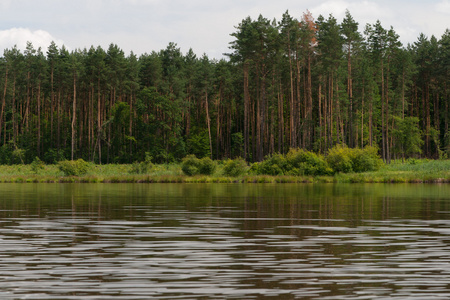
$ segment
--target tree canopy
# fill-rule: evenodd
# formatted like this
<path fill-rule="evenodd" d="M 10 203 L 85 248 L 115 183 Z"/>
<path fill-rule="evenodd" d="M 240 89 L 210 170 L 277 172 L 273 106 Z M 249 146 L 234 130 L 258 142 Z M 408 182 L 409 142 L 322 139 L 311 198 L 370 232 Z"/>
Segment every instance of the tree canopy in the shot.
<path fill-rule="evenodd" d="M 129 163 L 142 160 L 149 155 L 158 163 L 178 161 L 190 154 L 217 159 L 242 157 L 248 161 L 261 161 L 267 155 L 277 153 L 287 154 L 290 148 L 300 148 L 326 154 L 335 145 L 345 144 L 351 147 L 376 146 L 385 161 L 406 156 L 443 157 L 450 155 L 449 113 L 450 29 L 440 37 L 420 35 L 415 43 L 404 46 L 393 28 L 384 28 L 380 22 L 366 25 L 363 33 L 358 31 L 358 24 L 348 11 L 340 24 L 332 15 L 315 17 L 308 11 L 297 18 L 286 11 L 279 22 L 260 16 L 255 20 L 248 17 L 236 26 L 226 59 L 214 60 L 205 55 L 197 56 L 191 48 L 186 54 L 174 43 L 159 51 L 154 51 L 137 56 L 133 53 L 126 55 L 118 45 L 112 43 L 106 50 L 99 46 L 71 51 L 52 42 L 46 50 L 36 49 L 30 42 L 22 53 L 17 47 L 5 49 L 0 61 L 1 106 L 0 111 L 0 164 L 31 162 L 36 156 L 49 164 L 64 159 L 83 159 L 99 163 Z"/>

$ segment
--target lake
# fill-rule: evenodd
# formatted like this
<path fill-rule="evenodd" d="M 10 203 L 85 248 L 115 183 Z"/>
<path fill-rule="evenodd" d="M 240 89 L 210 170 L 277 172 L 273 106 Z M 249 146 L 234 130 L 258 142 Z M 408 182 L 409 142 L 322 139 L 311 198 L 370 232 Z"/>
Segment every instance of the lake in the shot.
<path fill-rule="evenodd" d="M 400 184 L 117 184 L 0 184 L 0 299 L 7 299 L 450 299 L 450 185 Z"/>

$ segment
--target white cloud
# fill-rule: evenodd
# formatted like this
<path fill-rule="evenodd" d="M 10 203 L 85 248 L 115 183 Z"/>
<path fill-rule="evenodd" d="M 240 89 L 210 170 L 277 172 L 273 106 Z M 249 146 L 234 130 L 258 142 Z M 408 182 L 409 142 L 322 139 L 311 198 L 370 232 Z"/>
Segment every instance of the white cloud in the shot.
<path fill-rule="evenodd" d="M 345 1 L 337 0 L 330 0 L 332 1 L 327 1 L 311 9 L 311 13 L 317 18 L 317 16 L 321 15 L 325 17 L 326 19 L 331 13 L 335 18 L 339 18 L 345 14 L 345 10 L 349 8 L 349 3 Z"/>
<path fill-rule="evenodd" d="M 391 19 L 395 14 L 390 10 L 385 7 L 382 7 L 377 3 L 373 1 L 355 1 L 333 0 L 323 2 L 319 5 L 312 8 L 311 12 L 316 19 L 320 14 L 326 18 L 331 14 L 340 22 L 344 19 L 346 10 L 348 10 L 352 16 L 359 24 L 361 29 L 363 29 L 367 23 L 373 24 L 379 19 Z"/>
<path fill-rule="evenodd" d="M 12 0 L 3 0 L 1 1 L 0 2 L 0 8 L 4 9 L 8 9 L 10 7 Z"/>
<path fill-rule="evenodd" d="M 19 50 L 24 50 L 28 41 L 32 43 L 34 48 L 37 49 L 41 47 L 43 52 L 46 50 L 53 40 L 59 46 L 63 45 L 63 41 L 55 38 L 50 34 L 46 31 L 42 30 L 37 30 L 33 31 L 27 28 L 12 28 L 10 29 L 0 31 L 0 49 L 12 48 L 16 45 Z"/>
<path fill-rule="evenodd" d="M 14 28 L 0 32 L 0 53 L 5 46 L 9 48 L 15 45 L 24 50 L 27 40 L 32 41 L 34 46 L 46 49 L 52 40 L 62 46 L 62 41 L 55 39 L 60 36 L 70 49 L 81 48 L 100 45 L 107 48 L 110 43 L 116 43 L 127 52 L 132 50 L 137 54 L 165 48 L 169 42 L 176 42 L 184 53 L 191 47 L 199 56 L 204 52 L 213 57 L 221 58 L 223 52 L 229 52 L 228 43 L 233 39 L 230 35 L 241 21 L 249 15 L 255 20 L 260 14 L 271 20 L 275 18 L 279 21 L 286 10 L 298 20 L 308 8 L 316 19 L 321 14 L 327 19 L 330 13 L 337 19 L 338 23 L 342 22 L 347 8 L 359 24 L 361 33 L 367 23 L 373 24 L 379 19 L 385 29 L 392 25 L 404 43 L 415 41 L 421 31 L 429 36 L 433 35 L 440 36 L 448 25 L 450 10 L 450 0 L 397 0 L 302 0 L 298 1 L 286 0 L 233 0 L 221 1 L 199 0 L 62 0 L 0 0 L 0 29 Z"/>
<path fill-rule="evenodd" d="M 129 0 L 130 3 L 134 5 L 146 5 L 150 4 L 152 5 L 157 4 L 161 2 L 160 0 Z"/>
<path fill-rule="evenodd" d="M 438 12 L 450 15 L 450 1 L 448 0 L 443 0 L 437 4 L 436 7 Z"/>

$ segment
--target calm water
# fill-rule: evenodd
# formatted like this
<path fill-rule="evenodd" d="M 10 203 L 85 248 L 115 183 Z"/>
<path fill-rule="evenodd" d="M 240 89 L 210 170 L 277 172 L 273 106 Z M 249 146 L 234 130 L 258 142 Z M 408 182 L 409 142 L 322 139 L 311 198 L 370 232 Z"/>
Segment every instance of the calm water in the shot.
<path fill-rule="evenodd" d="M 0 184 L 0 299 L 396 299 L 450 299 L 450 185 L 296 185 L 208 184 Z"/>

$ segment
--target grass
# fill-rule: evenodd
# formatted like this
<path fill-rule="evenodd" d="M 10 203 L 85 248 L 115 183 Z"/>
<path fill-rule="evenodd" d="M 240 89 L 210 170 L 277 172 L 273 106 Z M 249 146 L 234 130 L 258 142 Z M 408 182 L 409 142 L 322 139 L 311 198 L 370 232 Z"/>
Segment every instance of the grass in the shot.
<path fill-rule="evenodd" d="M 332 176 L 275 176 L 246 174 L 238 177 L 229 177 L 223 175 L 223 166 L 219 164 L 214 174 L 209 176 L 201 175 L 189 177 L 183 174 L 180 164 L 168 164 L 156 165 L 146 174 L 131 174 L 131 165 L 124 164 L 120 165 L 116 164 L 98 165 L 91 164 L 87 173 L 82 176 L 66 176 L 54 165 L 45 165 L 37 171 L 32 169 L 30 165 L 0 165 L 0 182 L 5 183 L 70 183 L 74 182 L 87 183 L 429 183 L 450 183 L 450 160 L 417 160 L 396 161 L 384 166 L 379 171 L 359 173 L 339 173 Z"/>

